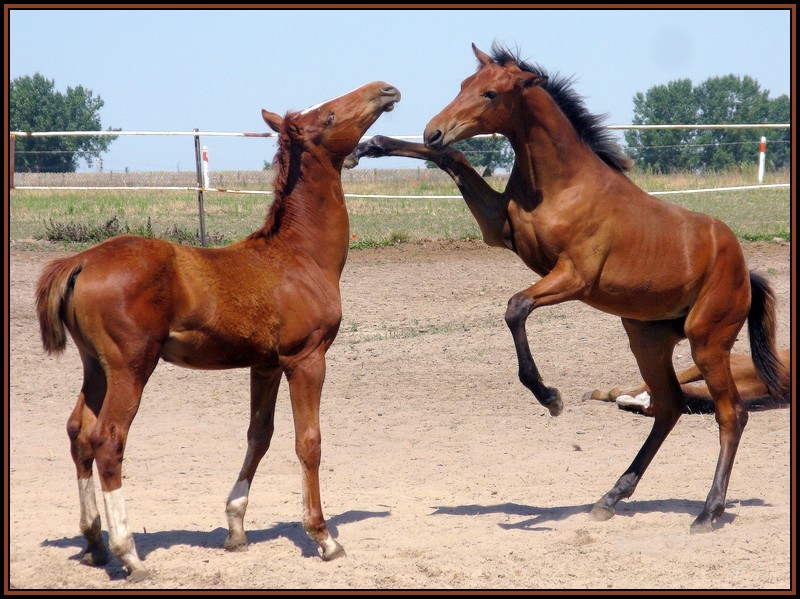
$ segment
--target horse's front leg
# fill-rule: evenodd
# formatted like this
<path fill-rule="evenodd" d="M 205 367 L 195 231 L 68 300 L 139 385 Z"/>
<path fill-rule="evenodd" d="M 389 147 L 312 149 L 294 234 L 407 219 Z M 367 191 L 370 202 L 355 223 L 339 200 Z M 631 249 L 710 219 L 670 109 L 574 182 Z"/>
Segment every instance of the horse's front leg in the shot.
<path fill-rule="evenodd" d="M 506 247 L 504 241 L 507 237 L 507 216 L 505 195 L 491 187 L 481 175 L 477 173 L 462 152 L 450 147 L 441 152 L 434 151 L 421 144 L 413 143 L 384 136 L 376 136 L 367 141 L 360 143 L 346 161 L 344 165 L 350 168 L 356 165 L 361 157 L 380 157 L 389 156 L 413 158 L 432 162 L 449 175 L 457 185 L 468 207 L 479 225 L 485 243 L 491 246 Z"/>
<path fill-rule="evenodd" d="M 322 511 L 319 480 L 319 468 L 321 457 L 321 436 L 319 420 L 319 412 L 321 392 L 326 372 L 325 347 L 322 343 L 314 352 L 300 362 L 285 368 L 289 384 L 296 439 L 295 447 L 302 469 L 302 479 L 303 525 L 309 536 L 318 543 L 322 551 L 321 559 L 328 561 L 345 555 L 344 548 L 329 534 Z"/>
<path fill-rule="evenodd" d="M 558 389 L 545 386 L 531 353 L 526 330 L 527 318 L 534 309 L 544 306 L 551 305 L 577 298 L 582 294 L 586 286 L 583 279 L 569 259 L 560 259 L 551 272 L 529 288 L 512 296 L 508 303 L 505 319 L 513 337 L 519 365 L 519 377 L 524 386 L 531 390 L 539 402 L 549 409 L 551 416 L 558 416 L 562 411 L 564 406 Z"/>
<path fill-rule="evenodd" d="M 439 154 L 420 144 L 404 141 L 385 136 L 378 135 L 358 144 L 351 154 L 345 159 L 344 167 L 350 169 L 357 165 L 362 157 L 376 158 L 389 156 L 402 157 L 434 161 Z"/>

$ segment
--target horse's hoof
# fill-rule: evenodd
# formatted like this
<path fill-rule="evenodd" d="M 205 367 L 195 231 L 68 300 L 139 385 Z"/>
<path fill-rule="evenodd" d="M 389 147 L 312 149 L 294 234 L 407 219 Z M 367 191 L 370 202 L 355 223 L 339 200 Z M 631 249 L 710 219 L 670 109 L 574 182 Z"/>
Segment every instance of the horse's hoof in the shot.
<path fill-rule="evenodd" d="M 349 154 L 345 159 L 343 165 L 344 169 L 351 169 L 359 164 L 359 158 L 353 154 Z"/>
<path fill-rule="evenodd" d="M 702 519 L 699 516 L 692 524 L 690 527 L 690 534 L 700 534 L 712 532 L 713 529 L 711 519 Z"/>
<path fill-rule="evenodd" d="M 90 566 L 105 566 L 109 560 L 108 550 L 101 538 L 96 541 L 88 543 L 87 547 L 82 556 L 80 562 L 85 565 Z"/>
<path fill-rule="evenodd" d="M 613 508 L 609 508 L 597 502 L 593 507 L 590 513 L 593 520 L 598 521 L 606 521 L 610 519 L 615 516 L 615 511 Z"/>
<path fill-rule="evenodd" d="M 126 578 L 127 582 L 132 583 L 137 583 L 145 580 L 151 577 L 151 575 L 149 571 L 143 568 L 132 571 Z"/>
<path fill-rule="evenodd" d="M 101 547 L 99 548 L 87 550 L 81 558 L 81 564 L 94 567 L 103 566 L 107 565 L 109 558 L 105 547 Z"/>
<path fill-rule="evenodd" d="M 328 543 L 322 545 L 322 552 L 321 557 L 323 561 L 331 561 L 346 556 L 345 550 L 341 545 L 331 538 L 330 538 Z"/>
<path fill-rule="evenodd" d="M 551 416 L 557 416 L 561 414 L 563 410 L 563 403 L 560 392 L 556 389 L 551 389 L 552 392 L 551 399 L 547 405 L 549 411 Z"/>
<path fill-rule="evenodd" d="M 248 550 L 248 545 L 246 537 L 243 535 L 240 537 L 233 538 L 235 537 L 228 536 L 224 542 L 223 546 L 227 551 L 232 552 L 240 552 Z"/>

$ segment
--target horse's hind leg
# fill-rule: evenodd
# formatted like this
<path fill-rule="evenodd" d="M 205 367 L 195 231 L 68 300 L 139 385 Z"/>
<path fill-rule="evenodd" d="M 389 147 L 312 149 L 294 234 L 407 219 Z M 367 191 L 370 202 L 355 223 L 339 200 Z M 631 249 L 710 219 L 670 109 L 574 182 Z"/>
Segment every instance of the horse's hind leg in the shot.
<path fill-rule="evenodd" d="M 746 318 L 749 305 L 749 289 L 745 285 L 738 288 L 739 293 L 700 297 L 686 320 L 686 332 L 691 346 L 693 358 L 703 376 L 714 401 L 716 419 L 719 426 L 720 451 L 713 482 L 702 511 L 691 525 L 691 533 L 712 531 L 712 522 L 724 512 L 727 489 L 734 460 L 743 431 L 748 420 L 748 414 L 735 383 L 730 366 L 730 351 Z"/>
<path fill-rule="evenodd" d="M 594 505 L 591 512 L 593 518 L 597 520 L 607 520 L 615 514 L 615 505 L 621 500 L 631 496 L 645 471 L 665 439 L 681 415 L 685 407 L 685 401 L 672 365 L 672 355 L 674 347 L 682 336 L 678 321 L 642 322 L 622 319 L 629 338 L 631 349 L 635 356 L 644 381 L 652 391 L 652 405 L 654 412 L 654 422 L 651 432 L 630 466 L 618 480 L 613 488 Z"/>
<path fill-rule="evenodd" d="M 108 562 L 108 553 L 101 536 L 101 519 L 97 505 L 92 471 L 94 456 L 90 441 L 90 436 L 101 408 L 106 391 L 106 378 L 100 364 L 92 358 L 82 353 L 84 377 L 83 385 L 76 404 L 67 422 L 67 432 L 70 440 L 71 454 L 76 467 L 79 493 L 80 511 L 80 529 L 87 541 L 87 548 L 81 559 L 82 563 L 94 566 L 102 566 Z"/>
<path fill-rule="evenodd" d="M 136 582 L 149 577 L 149 573 L 139 558 L 128 522 L 126 507 L 121 487 L 122 474 L 121 469 L 128 432 L 139 406 L 143 389 L 158 360 L 158 354 L 157 350 L 149 357 L 129 356 L 118 356 L 115 362 L 122 358 L 125 364 L 135 363 L 139 366 L 135 373 L 126 367 L 116 368 L 106 365 L 107 391 L 101 410 L 90 439 L 101 482 L 109 532 L 109 548 L 122 562 L 129 572 L 128 582 Z"/>
<path fill-rule="evenodd" d="M 302 466 L 303 488 L 303 525 L 309 536 L 316 541 L 322 550 L 322 559 L 328 561 L 345 555 L 343 547 L 329 534 L 322 512 L 319 481 L 319 468 L 321 457 L 321 437 L 319 419 L 320 396 L 325 376 L 325 349 L 323 344 L 301 362 L 287 369 L 295 430 L 295 449 Z"/>
<path fill-rule="evenodd" d="M 250 422 L 247 434 L 248 447 L 239 476 L 228 497 L 226 508 L 229 532 L 224 544 L 225 549 L 231 551 L 247 549 L 247 542 L 243 521 L 248 502 L 248 497 L 251 484 L 259 464 L 269 447 L 274 430 L 274 416 L 276 400 L 283 370 L 279 369 L 264 373 L 251 369 L 251 399 Z"/>

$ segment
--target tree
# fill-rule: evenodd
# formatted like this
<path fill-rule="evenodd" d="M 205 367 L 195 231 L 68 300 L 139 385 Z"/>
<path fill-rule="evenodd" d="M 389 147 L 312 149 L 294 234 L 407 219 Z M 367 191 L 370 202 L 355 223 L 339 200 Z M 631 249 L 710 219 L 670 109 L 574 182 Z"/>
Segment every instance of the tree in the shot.
<path fill-rule="evenodd" d="M 68 87 L 65 94 L 55 90 L 55 82 L 37 73 L 33 76 L 22 76 L 11 81 L 9 91 L 9 126 L 12 131 L 101 131 L 99 110 L 105 104 L 100 97 L 94 97 L 92 91 L 79 86 L 72 88 Z M 15 158 L 15 170 L 21 172 L 75 172 L 80 159 L 85 160 L 88 166 L 92 166 L 94 160 L 106 151 L 115 137 L 97 136 L 78 137 L 71 136 L 17 138 Z"/>
<path fill-rule="evenodd" d="M 722 77 L 712 77 L 694 87 L 688 78 L 652 87 L 645 94 L 637 93 L 634 97 L 634 124 L 696 124 L 700 125 L 789 122 L 789 103 L 786 95 L 770 100 L 768 90 L 761 90 L 757 81 L 751 77 L 729 75 Z M 775 142 L 785 140 L 783 143 L 769 144 L 768 162 L 771 167 L 779 168 L 789 164 L 788 130 L 727 129 L 678 130 L 672 129 L 630 130 L 625 135 L 630 152 L 639 167 L 661 172 L 676 170 L 716 169 L 757 162 L 759 141 L 762 135 Z"/>
<path fill-rule="evenodd" d="M 767 165 L 773 168 L 789 168 L 791 164 L 791 128 L 776 130 L 771 130 L 763 135 L 767 138 Z M 768 122 L 773 123 L 791 123 L 791 104 L 788 96 L 784 94 L 771 100 L 768 109 Z"/>
<path fill-rule="evenodd" d="M 466 139 L 456 143 L 453 147 L 463 152 L 472 166 L 479 170 L 483 167 L 482 176 L 487 177 L 491 176 L 496 169 L 503 168 L 509 171 L 514 161 L 514 154 L 510 144 L 506 138 L 502 136 L 488 137 Z M 425 163 L 428 168 L 438 168 L 435 164 L 429 161 Z"/>
<path fill-rule="evenodd" d="M 677 169 L 695 168 L 696 164 L 696 153 L 686 150 L 693 138 L 693 132 L 689 130 L 674 129 L 660 130 L 634 130 L 626 131 L 625 138 L 629 148 L 629 152 L 639 167 L 649 168 L 658 172 L 666 172 Z M 634 116 L 632 124 L 636 125 L 653 124 L 695 124 L 696 112 L 692 99 L 692 85 L 690 79 L 683 79 L 652 87 L 645 95 L 639 92 L 634 97 Z"/>

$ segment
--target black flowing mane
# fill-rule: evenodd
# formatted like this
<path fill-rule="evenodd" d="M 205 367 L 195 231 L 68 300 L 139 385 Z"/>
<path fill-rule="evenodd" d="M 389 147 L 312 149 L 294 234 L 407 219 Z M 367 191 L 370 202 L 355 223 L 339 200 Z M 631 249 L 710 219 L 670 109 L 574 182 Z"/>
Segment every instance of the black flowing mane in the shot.
<path fill-rule="evenodd" d="M 295 185 L 301 176 L 301 155 L 304 150 L 302 140 L 294 139 L 290 134 L 289 125 L 296 114 L 286 113 L 278 138 L 278 147 L 273 162 L 276 172 L 273 182 L 273 201 L 268 211 L 264 225 L 261 229 L 250 234 L 250 238 L 275 235 L 280 228 L 286 207 L 287 199 Z"/>
<path fill-rule="evenodd" d="M 607 115 L 599 115 L 588 112 L 582 97 L 572 88 L 573 78 L 563 76 L 557 73 L 550 75 L 539 65 L 532 65 L 520 59 L 519 54 L 495 42 L 492 46 L 492 59 L 502 66 L 510 62 L 515 63 L 521 70 L 548 77 L 542 88 L 547 91 L 566 116 L 586 144 L 607 164 L 614 169 L 621 172 L 630 171 L 631 161 L 626 155 L 611 132 L 602 124 Z"/>

